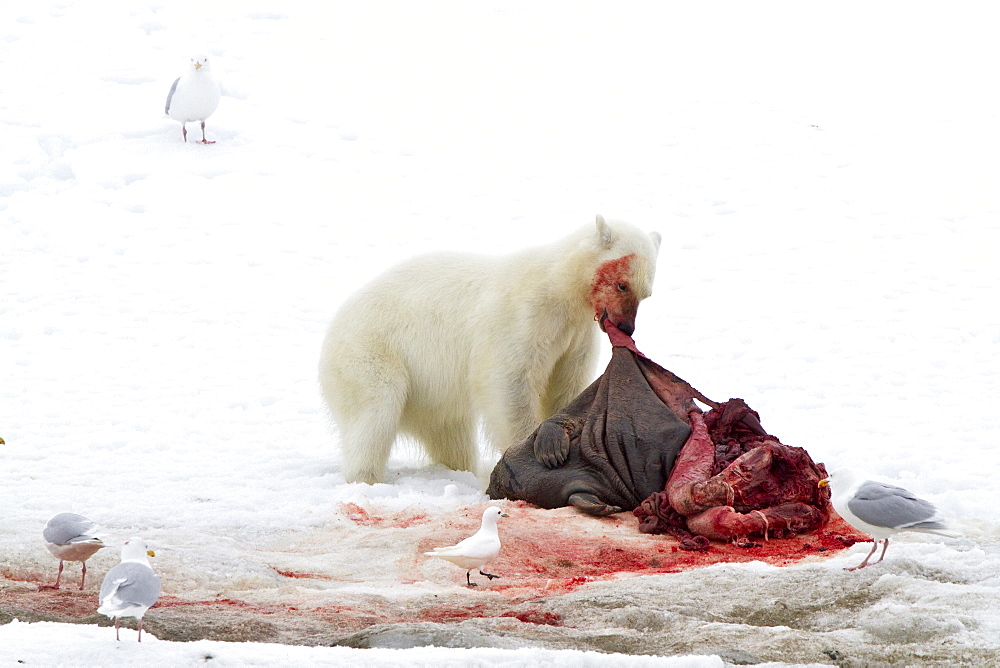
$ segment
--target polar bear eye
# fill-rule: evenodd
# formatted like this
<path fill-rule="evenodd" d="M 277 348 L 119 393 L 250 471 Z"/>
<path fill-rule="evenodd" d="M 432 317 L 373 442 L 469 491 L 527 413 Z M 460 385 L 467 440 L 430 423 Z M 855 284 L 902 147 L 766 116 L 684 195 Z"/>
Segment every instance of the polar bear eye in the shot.
<path fill-rule="evenodd" d="M 630 289 L 629 288 L 628 284 L 623 282 L 619 282 L 617 288 L 622 292 L 626 292 Z"/>

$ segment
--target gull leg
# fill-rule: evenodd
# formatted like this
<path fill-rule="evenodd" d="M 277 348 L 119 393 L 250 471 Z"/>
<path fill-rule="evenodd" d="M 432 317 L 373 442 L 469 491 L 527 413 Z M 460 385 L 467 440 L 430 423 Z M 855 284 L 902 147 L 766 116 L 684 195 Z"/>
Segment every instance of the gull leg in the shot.
<path fill-rule="evenodd" d="M 847 568 L 844 570 L 851 571 L 857 570 L 868 566 L 868 561 L 874 553 L 878 546 L 878 541 L 873 541 L 873 546 L 870 552 L 865 558 L 862 563 L 855 567 L 851 568 Z"/>
<path fill-rule="evenodd" d="M 141 638 L 143 626 L 143 621 L 141 617 L 138 620 L 138 642 L 141 642 Z"/>
<path fill-rule="evenodd" d="M 203 120 L 201 123 L 201 127 L 203 138 L 200 143 L 207 144 L 215 143 L 215 141 L 209 141 L 206 139 L 205 132 L 205 123 Z"/>
<path fill-rule="evenodd" d="M 488 578 L 490 580 L 501 577 L 498 575 L 486 573 L 481 570 L 480 569 L 479 573 L 484 576 Z"/>
<path fill-rule="evenodd" d="M 470 575 L 471 571 L 472 570 L 468 571 L 467 572 L 467 586 L 471 587 L 475 587 L 479 585 L 478 584 L 471 581 Z"/>
<path fill-rule="evenodd" d="M 120 641 L 119 632 L 120 620 L 121 619 L 117 617 L 115 618 L 116 640 Z"/>
<path fill-rule="evenodd" d="M 64 566 L 64 561 L 60 559 L 56 582 L 51 585 L 39 585 L 40 589 L 60 589 L 60 581 Z"/>
<path fill-rule="evenodd" d="M 883 549 L 879 559 L 876 563 L 881 563 L 884 558 L 886 551 L 888 546 L 889 540 L 887 537 L 884 541 L 883 545 Z"/>
<path fill-rule="evenodd" d="M 186 130 L 186 124 L 182 122 L 182 134 L 184 142 L 186 142 L 187 133 Z"/>
<path fill-rule="evenodd" d="M 87 570 L 85 562 L 81 562 L 82 566 L 82 574 L 80 588 L 79 588 L 82 592 L 84 589 L 85 579 Z"/>

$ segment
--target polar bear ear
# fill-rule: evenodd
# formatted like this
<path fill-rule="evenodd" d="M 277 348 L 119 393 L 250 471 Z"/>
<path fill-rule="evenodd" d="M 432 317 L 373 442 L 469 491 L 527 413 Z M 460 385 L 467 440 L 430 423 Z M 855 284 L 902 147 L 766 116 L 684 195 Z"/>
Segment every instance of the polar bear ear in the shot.
<path fill-rule="evenodd" d="M 656 251 L 658 253 L 660 246 L 662 238 L 660 232 L 652 231 L 650 235 Z"/>
<path fill-rule="evenodd" d="M 616 235 L 611 226 L 607 223 L 602 215 L 598 214 L 596 217 L 596 226 L 599 240 L 602 247 L 608 248 L 612 246 L 616 239 Z"/>

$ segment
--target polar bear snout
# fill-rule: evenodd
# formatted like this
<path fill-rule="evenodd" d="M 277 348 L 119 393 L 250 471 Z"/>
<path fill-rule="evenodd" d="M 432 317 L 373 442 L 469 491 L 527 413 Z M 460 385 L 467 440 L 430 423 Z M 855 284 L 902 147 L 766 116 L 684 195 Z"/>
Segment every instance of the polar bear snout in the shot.
<path fill-rule="evenodd" d="M 618 323 L 613 323 L 618 329 L 624 333 L 629 336 L 633 336 L 635 329 L 635 325 L 634 321 L 623 321 Z"/>
<path fill-rule="evenodd" d="M 608 311 L 606 307 L 598 319 L 599 326 L 602 332 L 607 332 L 605 321 L 610 321 L 612 325 L 613 325 L 622 332 L 631 337 L 634 333 L 635 329 L 635 323 L 634 319 L 619 318 L 620 322 L 616 322 L 610 318 Z"/>

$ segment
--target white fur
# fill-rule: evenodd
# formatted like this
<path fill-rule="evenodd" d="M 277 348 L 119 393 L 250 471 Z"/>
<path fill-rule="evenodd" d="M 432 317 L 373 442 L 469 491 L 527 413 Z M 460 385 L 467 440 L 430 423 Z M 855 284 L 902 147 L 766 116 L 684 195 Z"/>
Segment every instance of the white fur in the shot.
<path fill-rule="evenodd" d="M 379 482 L 397 435 L 404 434 L 418 440 L 434 462 L 456 470 L 477 469 L 476 427 L 481 417 L 489 442 L 501 450 L 523 439 L 540 422 L 567 404 L 591 382 L 598 351 L 598 326 L 594 321 L 605 306 L 613 323 L 621 313 L 616 298 L 595 304 L 591 294 L 597 268 L 611 260 L 634 254 L 625 292 L 630 292 L 635 305 L 651 293 L 660 236 L 621 222 L 606 222 L 599 216 L 596 223 L 557 242 L 504 256 L 446 253 L 419 256 L 390 269 L 346 300 L 330 324 L 322 349 L 318 372 L 323 393 L 341 435 L 344 474 L 348 481 Z"/>

